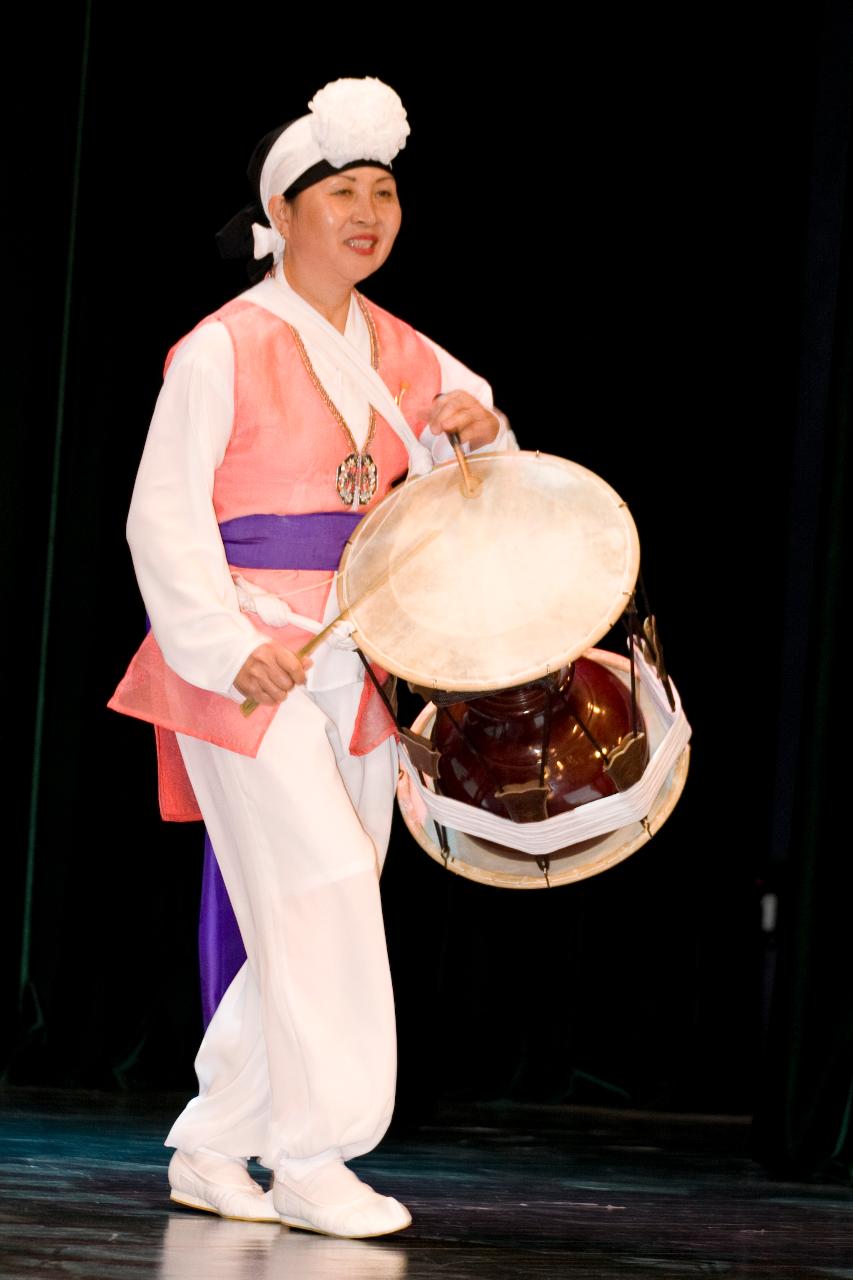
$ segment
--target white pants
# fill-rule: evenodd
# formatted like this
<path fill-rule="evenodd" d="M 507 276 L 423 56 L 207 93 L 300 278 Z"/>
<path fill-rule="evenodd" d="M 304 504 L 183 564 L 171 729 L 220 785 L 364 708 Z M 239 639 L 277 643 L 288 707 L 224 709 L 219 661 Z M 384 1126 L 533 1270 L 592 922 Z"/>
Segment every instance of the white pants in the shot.
<path fill-rule="evenodd" d="M 350 757 L 335 725 L 348 723 L 360 685 L 311 695 L 301 688 L 292 692 L 273 719 L 255 760 L 180 734 L 177 739 L 242 933 L 248 959 L 226 992 L 202 1042 L 196 1062 L 200 1092 L 176 1121 L 165 1142 L 189 1153 L 202 1146 L 234 1156 L 257 1156 L 272 1169 L 285 1157 L 304 1158 L 330 1153 L 347 1159 L 370 1150 L 383 1137 L 393 1110 L 396 1072 L 396 1042 L 393 1002 L 379 892 L 379 876 L 388 842 L 397 769 L 393 739 L 365 757 Z"/>

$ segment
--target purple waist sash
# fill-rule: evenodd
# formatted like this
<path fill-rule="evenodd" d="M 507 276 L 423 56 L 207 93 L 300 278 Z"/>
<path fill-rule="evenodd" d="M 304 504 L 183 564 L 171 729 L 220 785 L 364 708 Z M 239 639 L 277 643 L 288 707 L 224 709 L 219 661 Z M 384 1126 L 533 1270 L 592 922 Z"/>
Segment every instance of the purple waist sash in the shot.
<path fill-rule="evenodd" d="M 222 522 L 219 527 L 229 564 L 239 567 L 263 569 L 337 570 L 346 543 L 362 517 L 362 513 L 339 511 L 284 516 L 264 514 L 244 516 Z"/>
<path fill-rule="evenodd" d="M 221 523 L 219 527 L 229 564 L 239 568 L 329 570 L 337 569 L 346 543 L 363 514 L 340 511 L 288 516 L 258 514 L 235 518 Z M 246 959 L 242 938 L 210 839 L 206 832 L 199 927 L 199 951 L 201 990 L 204 1024 L 208 1024 L 226 990 Z"/>

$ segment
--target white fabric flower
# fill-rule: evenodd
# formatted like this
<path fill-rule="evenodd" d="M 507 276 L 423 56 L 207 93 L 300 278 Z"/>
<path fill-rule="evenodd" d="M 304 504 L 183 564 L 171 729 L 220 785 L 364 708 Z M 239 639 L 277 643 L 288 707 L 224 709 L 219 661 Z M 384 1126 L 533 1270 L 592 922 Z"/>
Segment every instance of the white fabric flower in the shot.
<path fill-rule="evenodd" d="M 336 169 L 355 159 L 376 159 L 387 165 L 403 148 L 410 129 L 402 102 L 394 90 L 373 76 L 361 79 L 345 78 L 330 82 L 314 96 L 310 103 L 313 136 L 323 156 Z"/>

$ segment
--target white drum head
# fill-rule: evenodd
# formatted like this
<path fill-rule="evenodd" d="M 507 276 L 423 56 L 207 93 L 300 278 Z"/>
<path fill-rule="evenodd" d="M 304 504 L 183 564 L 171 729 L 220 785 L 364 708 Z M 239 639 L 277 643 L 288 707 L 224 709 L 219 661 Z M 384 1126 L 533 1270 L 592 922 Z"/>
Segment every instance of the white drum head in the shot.
<path fill-rule="evenodd" d="M 577 464 L 555 456 L 522 452 L 473 456 L 468 464 L 482 486 L 476 498 L 464 496 L 457 462 L 447 463 L 395 490 L 359 524 L 343 556 L 338 595 L 356 629 L 355 639 L 368 656 L 387 670 L 420 686 L 464 692 L 504 688 L 534 680 L 571 662 L 604 635 L 625 610 L 639 569 L 639 544 L 633 520 L 621 497 L 598 476 Z"/>

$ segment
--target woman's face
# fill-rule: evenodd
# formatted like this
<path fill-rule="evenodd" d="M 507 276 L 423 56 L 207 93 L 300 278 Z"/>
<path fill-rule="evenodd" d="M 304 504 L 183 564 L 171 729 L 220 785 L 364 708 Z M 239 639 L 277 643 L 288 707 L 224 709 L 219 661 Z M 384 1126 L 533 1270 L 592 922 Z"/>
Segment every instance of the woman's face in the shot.
<path fill-rule="evenodd" d="M 285 264 L 287 272 L 317 283 L 355 285 L 378 269 L 388 257 L 400 227 L 401 213 L 394 177 L 384 170 L 370 165 L 344 171 L 313 184 L 289 202 L 275 196 L 270 203 L 271 217 L 286 241 Z"/>

